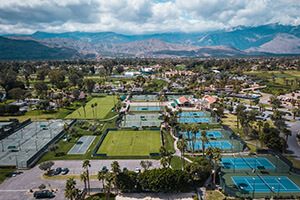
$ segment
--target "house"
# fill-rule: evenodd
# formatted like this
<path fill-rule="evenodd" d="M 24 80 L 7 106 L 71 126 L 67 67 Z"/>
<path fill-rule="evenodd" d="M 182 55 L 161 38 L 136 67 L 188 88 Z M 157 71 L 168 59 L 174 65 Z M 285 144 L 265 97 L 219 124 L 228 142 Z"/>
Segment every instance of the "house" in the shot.
<path fill-rule="evenodd" d="M 193 105 L 190 100 L 186 97 L 184 96 L 183 96 L 179 97 L 179 98 L 175 100 L 175 103 L 180 107 L 189 107 L 193 106 Z"/>
<path fill-rule="evenodd" d="M 217 98 L 214 97 L 209 95 L 205 95 L 203 98 L 203 103 L 206 105 L 204 106 L 210 109 L 212 104 L 215 104 L 213 103 L 217 102 Z"/>

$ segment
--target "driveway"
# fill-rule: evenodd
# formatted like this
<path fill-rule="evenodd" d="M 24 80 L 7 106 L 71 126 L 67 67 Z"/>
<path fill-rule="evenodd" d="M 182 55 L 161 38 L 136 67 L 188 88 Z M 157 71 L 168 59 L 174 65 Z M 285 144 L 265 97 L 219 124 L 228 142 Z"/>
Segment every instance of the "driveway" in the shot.
<path fill-rule="evenodd" d="M 64 200 L 64 192 L 65 184 L 66 180 L 55 180 L 43 179 L 42 176 L 44 172 L 39 169 L 37 165 L 33 168 L 28 170 L 24 170 L 22 174 L 6 179 L 0 186 L 0 200 L 28 200 L 34 199 L 33 194 L 28 191 L 31 189 L 37 189 L 39 185 L 44 184 L 49 188 L 57 190 L 56 195 L 53 199 L 58 200 Z M 82 161 L 75 160 L 71 161 L 55 161 L 55 167 L 68 167 L 70 170 L 70 174 L 79 174 L 83 171 L 82 166 Z M 90 173 L 95 175 L 103 166 L 107 166 L 109 170 L 111 163 L 115 160 L 91 160 L 91 164 Z M 140 168 L 140 160 L 116 160 L 119 162 L 121 169 L 124 167 L 131 170 L 135 170 L 136 167 Z M 97 180 L 91 180 L 91 188 L 98 188 L 102 184 Z M 151 160 L 153 164 L 152 168 L 161 166 L 159 160 Z M 76 180 L 78 188 L 83 189 L 83 182 Z"/>
<path fill-rule="evenodd" d="M 297 141 L 296 135 L 300 130 L 300 118 L 298 118 L 296 122 L 287 122 L 288 125 L 290 130 L 291 130 L 292 134 L 288 139 L 288 150 L 292 152 L 296 159 L 300 160 L 300 147 Z"/>

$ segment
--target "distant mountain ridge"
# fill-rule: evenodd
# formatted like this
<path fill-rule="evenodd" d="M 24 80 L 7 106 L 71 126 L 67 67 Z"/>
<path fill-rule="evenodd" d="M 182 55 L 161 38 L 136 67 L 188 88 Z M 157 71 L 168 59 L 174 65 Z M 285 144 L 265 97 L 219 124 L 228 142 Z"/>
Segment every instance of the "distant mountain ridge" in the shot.
<path fill-rule="evenodd" d="M 69 51 L 73 50 L 67 59 L 72 59 L 80 57 L 107 57 L 121 56 L 130 57 L 163 57 L 194 56 L 207 57 L 222 56 L 227 57 L 261 55 L 271 55 L 300 54 L 300 26 L 296 26 L 275 24 L 270 24 L 254 27 L 246 27 L 242 26 L 236 27 L 230 30 L 222 30 L 210 32 L 196 33 L 182 33 L 178 32 L 135 35 L 128 35 L 111 32 L 72 32 L 58 33 L 36 32 L 30 35 L 20 35 L 14 34 L 2 36 L 10 39 L 28 41 L 33 41 L 51 49 Z M 66 59 L 66 54 L 64 53 L 61 59 Z M 28 42 L 28 48 L 32 48 Z"/>

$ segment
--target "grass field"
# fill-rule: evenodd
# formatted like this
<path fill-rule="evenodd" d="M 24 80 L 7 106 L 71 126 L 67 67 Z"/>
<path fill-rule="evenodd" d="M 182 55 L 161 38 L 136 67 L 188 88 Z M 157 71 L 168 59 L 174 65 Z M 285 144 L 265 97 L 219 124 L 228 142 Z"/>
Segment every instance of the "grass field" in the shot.
<path fill-rule="evenodd" d="M 65 118 L 70 119 L 102 119 L 106 117 L 111 111 L 114 106 L 114 103 L 117 103 L 117 97 L 115 96 L 106 96 L 104 97 L 100 97 L 94 98 L 87 103 L 85 107 L 85 111 L 84 113 L 84 108 L 82 107 L 79 108 Z M 94 104 L 97 103 L 97 107 L 91 108 L 92 104 Z"/>
<path fill-rule="evenodd" d="M 103 142 L 96 153 L 101 154 L 106 154 L 109 156 L 149 156 L 149 153 L 158 153 L 161 146 L 160 131 L 110 131 L 106 136 Z"/>
<path fill-rule="evenodd" d="M 293 70 L 289 71 L 253 71 L 247 72 L 244 74 L 250 75 L 256 79 L 262 81 L 262 85 L 263 84 L 267 85 L 267 88 L 266 88 L 261 91 L 272 94 L 277 95 L 288 93 L 292 91 L 292 90 L 299 89 L 300 85 L 299 86 L 296 80 L 300 78 L 300 72 L 298 71 Z M 291 84 L 290 81 L 293 81 L 293 84 Z M 289 82 L 287 85 L 286 81 L 288 81 Z"/>

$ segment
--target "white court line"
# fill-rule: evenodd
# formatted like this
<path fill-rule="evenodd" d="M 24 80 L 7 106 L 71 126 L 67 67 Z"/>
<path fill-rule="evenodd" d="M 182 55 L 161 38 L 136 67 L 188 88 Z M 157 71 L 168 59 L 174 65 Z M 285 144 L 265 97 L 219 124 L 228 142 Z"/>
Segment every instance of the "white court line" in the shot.
<path fill-rule="evenodd" d="M 0 192 L 27 192 L 29 190 L 23 190 L 19 189 L 21 190 L 0 190 Z"/>

